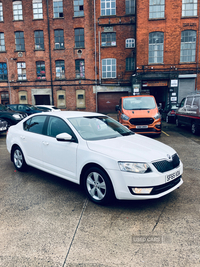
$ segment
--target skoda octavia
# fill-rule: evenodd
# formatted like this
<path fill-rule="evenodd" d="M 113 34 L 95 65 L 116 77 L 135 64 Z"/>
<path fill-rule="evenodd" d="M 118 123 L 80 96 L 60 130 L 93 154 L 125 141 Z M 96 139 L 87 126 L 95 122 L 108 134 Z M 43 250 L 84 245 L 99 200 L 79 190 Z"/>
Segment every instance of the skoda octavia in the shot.
<path fill-rule="evenodd" d="M 152 199 L 161 197 L 171 192 L 180 186 L 183 182 L 181 177 L 183 170 L 183 165 L 178 155 L 174 149 L 160 142 L 138 134 L 134 133 L 118 122 L 111 118 L 102 114 L 86 112 L 70 111 L 41 113 L 28 117 L 16 125 L 9 128 L 6 141 L 8 150 L 15 167 L 19 171 L 24 171 L 28 165 L 76 183 L 82 185 L 89 199 L 98 204 L 105 204 L 115 197 L 119 199 L 133 200 Z"/>

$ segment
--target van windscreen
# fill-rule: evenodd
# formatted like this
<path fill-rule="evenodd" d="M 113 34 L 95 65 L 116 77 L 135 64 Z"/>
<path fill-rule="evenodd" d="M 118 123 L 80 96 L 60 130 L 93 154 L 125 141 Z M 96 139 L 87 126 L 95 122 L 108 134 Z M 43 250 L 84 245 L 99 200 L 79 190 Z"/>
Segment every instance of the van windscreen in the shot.
<path fill-rule="evenodd" d="M 156 105 L 155 101 L 153 97 L 148 97 L 148 96 L 146 97 L 136 97 L 124 98 L 123 101 L 123 108 L 126 110 L 138 110 L 153 109 L 157 106 Z"/>

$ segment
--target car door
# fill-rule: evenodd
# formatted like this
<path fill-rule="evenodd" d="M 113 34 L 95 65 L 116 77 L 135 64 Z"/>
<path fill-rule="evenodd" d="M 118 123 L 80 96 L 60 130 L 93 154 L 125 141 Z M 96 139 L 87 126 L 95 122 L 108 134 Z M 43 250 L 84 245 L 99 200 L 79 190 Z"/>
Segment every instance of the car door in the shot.
<path fill-rule="evenodd" d="M 177 116 L 180 123 L 184 123 L 185 119 L 184 121 L 184 116 L 186 113 L 186 108 L 184 104 L 185 104 L 186 99 L 184 97 L 179 105 L 179 107 L 176 113 L 176 117 Z"/>
<path fill-rule="evenodd" d="M 22 149 L 24 152 L 26 160 L 27 158 L 27 163 L 32 166 L 40 168 L 43 168 L 43 154 L 42 150 L 43 146 L 44 138 L 43 132 L 44 133 L 45 124 L 47 117 L 43 115 L 44 116 L 35 116 L 29 119 L 25 122 L 24 123 L 24 130 L 20 137 L 22 145 Z"/>
<path fill-rule="evenodd" d="M 76 169 L 77 161 L 76 163 L 77 154 L 78 142 L 76 137 L 66 122 L 62 119 L 58 117 L 54 116 L 50 116 L 48 122 L 46 133 L 44 140 L 42 143 L 43 156 L 44 168 L 54 174 L 69 180 L 73 181 L 77 181 L 76 173 Z M 73 138 L 74 141 L 58 141 L 56 138 L 57 135 L 64 132 L 70 134 Z"/>

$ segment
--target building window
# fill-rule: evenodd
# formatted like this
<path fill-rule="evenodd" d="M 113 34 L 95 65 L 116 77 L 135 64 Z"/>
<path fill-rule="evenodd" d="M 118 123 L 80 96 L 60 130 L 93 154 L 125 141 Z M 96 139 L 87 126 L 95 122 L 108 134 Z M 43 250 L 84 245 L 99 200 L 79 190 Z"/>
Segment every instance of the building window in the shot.
<path fill-rule="evenodd" d="M 55 49 L 63 49 L 64 47 L 64 31 L 62 30 L 56 30 L 54 31 L 55 45 Z"/>
<path fill-rule="evenodd" d="M 1 2 L 0 5 L 0 21 L 3 21 L 3 7 Z"/>
<path fill-rule="evenodd" d="M 116 33 L 101 33 L 102 41 L 101 45 L 104 46 L 116 46 Z"/>
<path fill-rule="evenodd" d="M 84 29 L 75 29 L 75 47 L 78 48 L 84 48 Z"/>
<path fill-rule="evenodd" d="M 76 78 L 85 78 L 85 67 L 84 60 L 80 59 L 82 60 L 75 60 L 75 68 Z"/>
<path fill-rule="evenodd" d="M 54 18 L 62 18 L 63 16 L 63 1 L 61 0 L 53 0 L 53 8 Z"/>
<path fill-rule="evenodd" d="M 35 44 L 35 50 L 44 50 L 44 42 L 43 31 L 36 31 L 34 32 Z"/>
<path fill-rule="evenodd" d="M 60 60 L 55 62 L 56 64 L 56 79 L 64 79 L 65 77 L 65 71 L 64 60 Z"/>
<path fill-rule="evenodd" d="M 0 80 L 8 80 L 7 65 L 6 63 L 0 63 Z"/>
<path fill-rule="evenodd" d="M 163 49 L 164 37 L 164 33 L 160 32 L 154 32 L 149 34 L 149 64 L 154 63 L 163 63 Z"/>
<path fill-rule="evenodd" d="M 16 51 L 23 51 L 25 50 L 24 39 L 24 32 L 15 32 L 15 39 Z"/>
<path fill-rule="evenodd" d="M 102 62 L 102 78 L 116 78 L 116 59 L 110 58 L 106 59 L 103 59 Z"/>
<path fill-rule="evenodd" d="M 0 33 L 0 51 L 5 51 L 5 44 L 4 33 Z"/>
<path fill-rule="evenodd" d="M 80 16 L 84 16 L 84 11 L 83 0 L 76 0 L 72 1 L 74 2 L 74 15 L 75 17 Z"/>
<path fill-rule="evenodd" d="M 23 20 L 22 5 L 22 1 L 14 1 L 13 4 L 13 18 L 15 21 L 18 20 Z"/>
<path fill-rule="evenodd" d="M 37 75 L 37 79 L 45 79 L 46 78 L 45 67 L 45 62 L 43 61 L 40 61 L 36 62 L 36 69 Z"/>
<path fill-rule="evenodd" d="M 126 58 L 126 71 L 131 71 L 135 70 L 135 62 L 134 58 L 130 57 L 132 58 Z"/>
<path fill-rule="evenodd" d="M 43 11 L 42 0 L 33 0 L 33 19 L 42 19 L 43 17 Z"/>
<path fill-rule="evenodd" d="M 127 38 L 129 39 L 126 39 L 125 43 L 125 47 L 128 48 L 135 48 L 135 39 L 131 38 Z"/>
<path fill-rule="evenodd" d="M 182 0 L 182 16 L 184 17 L 193 16 L 197 16 L 197 0 Z"/>
<path fill-rule="evenodd" d="M 18 80 L 26 80 L 26 63 L 24 62 L 19 62 L 18 61 L 17 66 Z"/>
<path fill-rule="evenodd" d="M 101 0 L 101 15 L 104 16 L 116 15 L 116 4 L 115 0 Z"/>
<path fill-rule="evenodd" d="M 180 62 L 195 62 L 196 50 L 196 31 L 192 30 L 186 30 L 181 33 L 181 47 Z"/>
<path fill-rule="evenodd" d="M 164 18 L 165 16 L 165 0 L 149 0 L 149 18 L 151 19 L 155 19 Z"/>
<path fill-rule="evenodd" d="M 135 14 L 135 0 L 126 0 L 126 14 Z"/>

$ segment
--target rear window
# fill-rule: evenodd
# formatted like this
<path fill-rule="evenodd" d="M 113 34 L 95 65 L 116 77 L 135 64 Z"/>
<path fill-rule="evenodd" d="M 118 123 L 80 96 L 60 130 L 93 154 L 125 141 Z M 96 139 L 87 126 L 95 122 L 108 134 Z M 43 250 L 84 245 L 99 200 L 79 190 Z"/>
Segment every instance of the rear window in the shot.
<path fill-rule="evenodd" d="M 186 106 L 191 106 L 193 98 L 194 97 L 188 97 L 186 100 Z"/>
<path fill-rule="evenodd" d="M 123 108 L 126 110 L 144 110 L 153 109 L 157 106 L 156 105 L 155 101 L 153 97 L 148 97 L 148 96 L 146 97 L 136 97 L 124 98 L 123 101 Z"/>

